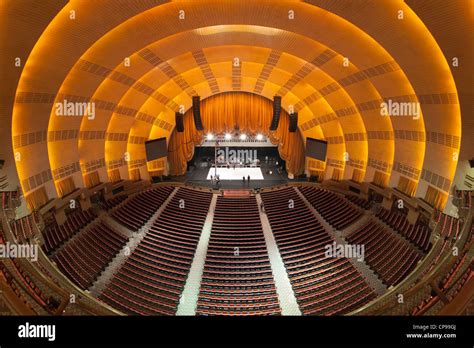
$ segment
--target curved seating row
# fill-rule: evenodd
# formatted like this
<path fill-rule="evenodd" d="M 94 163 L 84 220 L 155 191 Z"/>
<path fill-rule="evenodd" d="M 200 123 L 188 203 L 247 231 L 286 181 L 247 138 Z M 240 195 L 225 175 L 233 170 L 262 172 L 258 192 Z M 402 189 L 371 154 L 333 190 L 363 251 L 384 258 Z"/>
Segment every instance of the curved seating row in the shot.
<path fill-rule="evenodd" d="M 212 197 L 212 193 L 193 190 L 185 188 L 179 188 L 168 204 L 150 228 L 140 243 L 108 284 L 98 298 L 115 308 L 130 315 L 174 315 L 190 269 Z"/>
<path fill-rule="evenodd" d="M 371 218 L 370 220 L 358 228 L 346 237 L 347 241 L 352 244 L 364 245 L 365 249 L 365 261 L 380 277 L 385 284 L 389 286 L 397 284 L 413 270 L 421 258 L 420 254 L 407 242 L 396 236 L 389 230 Z"/>
<path fill-rule="evenodd" d="M 308 201 L 328 223 L 337 229 L 341 230 L 353 223 L 362 216 L 362 212 L 352 205 L 348 200 L 333 192 L 327 190 L 309 186 L 304 186 L 298 188 Z"/>
<path fill-rule="evenodd" d="M 151 217 L 156 211 L 165 201 L 174 189 L 173 187 L 167 186 L 159 186 L 159 187 L 144 191 L 136 195 L 111 214 L 113 218 L 126 227 L 133 231 L 138 231 Z"/>
<path fill-rule="evenodd" d="M 56 263 L 62 272 L 73 282 L 83 289 L 88 289 L 118 252 L 120 251 L 128 240 L 128 238 L 116 231 L 104 222 L 100 222 L 84 231 L 75 239 L 71 240 L 52 258 Z"/>
<path fill-rule="evenodd" d="M 410 224 L 407 219 L 407 216 L 399 212 L 387 210 L 381 206 L 379 210 L 376 215 L 376 216 L 386 223 L 399 233 L 404 236 L 424 252 L 427 253 L 431 247 L 430 243 L 431 231 L 428 226 L 420 223 Z"/>
<path fill-rule="evenodd" d="M 213 222 L 198 301 L 197 314 L 204 315 L 265 315 L 280 314 L 280 308 L 277 295 L 256 199 L 254 196 L 245 198 L 218 197 Z"/>
<path fill-rule="evenodd" d="M 67 219 L 62 225 L 54 224 L 48 227 L 42 232 L 44 240 L 43 248 L 46 253 L 50 253 L 57 249 L 57 248 L 74 235 L 82 228 L 96 218 L 96 216 L 91 209 L 85 211 L 79 210 L 72 213 L 68 215 Z"/>
<path fill-rule="evenodd" d="M 261 195 L 268 218 L 297 300 L 302 313 L 306 315 L 342 315 L 362 306 L 369 302 L 376 297 L 374 290 L 366 283 L 363 277 L 347 258 L 326 257 L 326 247 L 333 244 L 334 240 L 314 216 L 310 210 L 292 187 L 283 189 L 261 193 Z"/>

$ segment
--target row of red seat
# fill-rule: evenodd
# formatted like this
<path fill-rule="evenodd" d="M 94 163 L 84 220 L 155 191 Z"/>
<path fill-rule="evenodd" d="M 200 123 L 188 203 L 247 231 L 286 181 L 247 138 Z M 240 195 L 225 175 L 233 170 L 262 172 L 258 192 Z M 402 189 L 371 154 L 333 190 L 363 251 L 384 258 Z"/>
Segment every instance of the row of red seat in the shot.
<path fill-rule="evenodd" d="M 111 214 L 112 216 L 123 225 L 133 231 L 137 231 L 145 224 L 168 197 L 174 189 L 172 186 L 160 186 L 159 187 L 142 192 L 133 197 L 122 206 Z"/>
<path fill-rule="evenodd" d="M 431 246 L 430 242 L 431 232 L 428 226 L 420 223 L 410 224 L 407 219 L 407 216 L 399 212 L 393 210 L 391 211 L 382 207 L 380 207 L 376 215 L 378 217 L 385 222 L 395 230 L 412 242 L 424 252 L 426 253 L 430 250 Z"/>
<path fill-rule="evenodd" d="M 459 271 L 463 266 L 465 262 L 469 262 L 468 252 L 467 250 L 463 252 L 462 256 L 460 255 L 455 262 L 443 279 L 441 281 L 438 287 L 442 290 L 448 289 L 452 284 L 453 281 L 455 277 Z"/>
<path fill-rule="evenodd" d="M 37 222 L 37 218 L 34 214 L 30 214 L 20 219 L 14 220 L 10 222 L 11 228 L 17 240 L 21 243 L 29 241 L 31 237 L 33 237 L 36 231 L 34 228 L 34 224 Z"/>
<path fill-rule="evenodd" d="M 53 258 L 62 272 L 81 288 L 88 289 L 118 252 L 120 251 L 128 240 L 128 238 L 115 230 L 104 222 L 100 222 L 81 233 L 78 238 L 65 245 Z"/>
<path fill-rule="evenodd" d="M 110 199 L 104 201 L 100 203 L 101 208 L 108 211 L 112 209 L 118 205 L 125 200 L 128 196 L 126 195 L 119 195 L 121 196 L 114 197 Z"/>
<path fill-rule="evenodd" d="M 359 197 L 352 195 L 346 195 L 346 198 L 353 203 L 366 210 L 369 210 L 372 206 L 372 202 L 369 201 L 360 197 Z"/>
<path fill-rule="evenodd" d="M 441 226 L 441 233 L 440 231 L 441 236 L 445 237 L 449 239 L 456 240 L 458 237 L 460 230 L 461 225 L 459 219 L 450 216 L 442 213 L 438 215 L 438 222 Z"/>
<path fill-rule="evenodd" d="M 197 315 L 273 315 L 281 313 L 260 218 L 259 211 L 255 196 L 234 198 L 230 197 L 218 197 L 213 222 L 206 258 L 198 301 Z"/>
<path fill-rule="evenodd" d="M 346 239 L 349 243 L 354 244 L 364 245 L 365 249 L 365 262 L 379 275 L 383 282 L 389 286 L 397 284 L 411 272 L 421 258 L 414 248 L 405 241 L 398 238 L 391 232 L 383 226 L 374 220 L 370 219 L 369 221 L 347 236 Z"/>
<path fill-rule="evenodd" d="M 44 240 L 43 248 L 46 253 L 50 253 L 57 249 L 61 245 L 68 240 L 74 235 L 82 228 L 88 224 L 97 217 L 91 209 L 84 211 L 78 210 L 68 215 L 66 221 L 62 225 L 54 224 L 48 227 L 42 232 Z"/>
<path fill-rule="evenodd" d="M 18 191 L 3 191 L 1 192 L 2 200 L 2 209 L 9 209 L 14 207 L 13 201 L 18 199 L 20 195 L 20 192 Z"/>
<path fill-rule="evenodd" d="M 375 291 L 366 283 L 363 277 L 347 258 L 332 257 L 326 256 L 327 246 L 332 246 L 334 240 L 315 217 L 294 189 L 290 187 L 273 191 L 261 193 L 267 215 L 284 264 L 286 268 L 299 306 L 304 315 L 342 315 L 362 306 L 374 299 L 376 295 Z M 290 200 L 295 204 L 289 205 Z"/>
<path fill-rule="evenodd" d="M 191 265 L 204 224 L 212 197 L 212 193 L 193 190 L 186 188 L 179 188 L 176 193 L 122 267 L 114 276 L 98 298 L 122 312 L 132 315 L 174 315 L 176 311 Z"/>
<path fill-rule="evenodd" d="M 25 306 L 34 312 L 34 310 L 29 300 L 25 294 L 20 290 L 20 286 L 17 284 L 16 280 L 3 263 L 4 262 L 0 262 L 0 281 L 5 281 L 6 283 Z M 3 277 L 5 280 L 1 279 Z"/>
<path fill-rule="evenodd" d="M 464 285 L 474 276 L 474 264 L 471 260 L 471 264 L 469 266 L 460 277 L 452 292 L 447 295 L 448 302 L 452 301 L 461 290 Z M 427 298 L 422 299 L 420 303 L 412 310 L 411 315 L 416 315 L 418 316 L 423 315 L 437 303 L 439 302 L 440 298 L 437 294 L 433 293 Z M 454 269 L 459 266 L 459 259 L 444 279 L 441 284 L 442 287 L 441 290 L 447 290 L 450 285 L 444 282 L 453 275 L 455 274 Z"/>
<path fill-rule="evenodd" d="M 456 190 L 456 195 L 461 201 L 461 205 L 462 207 L 471 208 L 472 206 L 472 196 L 474 195 L 474 191 L 470 190 Z"/>
<path fill-rule="evenodd" d="M 439 251 L 437 251 L 436 256 L 425 269 L 420 275 L 420 279 L 421 278 L 433 270 L 442 258 L 444 256 L 450 251 L 450 246 L 454 241 L 452 236 L 458 236 L 460 231 L 461 225 L 460 220 L 447 215 L 440 212 L 436 210 L 434 217 L 434 219 L 441 227 L 440 235 L 444 240 L 442 245 Z"/>
<path fill-rule="evenodd" d="M 41 306 L 48 312 L 52 314 L 57 307 L 59 306 L 60 302 L 59 300 L 55 300 L 53 297 L 47 296 L 35 282 L 33 278 L 22 268 L 18 260 L 12 258 L 11 260 L 14 266 L 19 279 L 22 281 L 30 296 Z"/>
<path fill-rule="evenodd" d="M 326 221 L 337 229 L 341 230 L 353 223 L 360 217 L 362 216 L 362 212 L 355 208 L 349 201 L 333 192 L 330 191 L 309 186 L 303 186 L 298 188 L 308 201 L 321 215 Z"/>

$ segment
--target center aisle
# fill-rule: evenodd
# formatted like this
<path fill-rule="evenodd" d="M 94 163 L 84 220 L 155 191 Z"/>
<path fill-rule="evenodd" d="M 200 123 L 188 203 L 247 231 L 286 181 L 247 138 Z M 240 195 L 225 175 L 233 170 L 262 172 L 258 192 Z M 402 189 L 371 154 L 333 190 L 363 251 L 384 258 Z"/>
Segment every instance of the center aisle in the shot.
<path fill-rule="evenodd" d="M 287 273 L 271 228 L 268 218 L 264 212 L 260 208 L 260 215 L 261 221 L 271 265 L 272 270 L 275 281 L 276 288 L 279 299 L 282 315 L 302 315 L 301 311 L 299 307 Z M 256 197 L 259 208 L 263 203 L 263 202 L 259 193 Z"/>
<path fill-rule="evenodd" d="M 217 199 L 217 195 L 213 195 L 201 235 L 185 286 L 178 305 L 176 315 L 195 315 L 196 311 L 200 285 L 204 268 L 212 226 Z"/>

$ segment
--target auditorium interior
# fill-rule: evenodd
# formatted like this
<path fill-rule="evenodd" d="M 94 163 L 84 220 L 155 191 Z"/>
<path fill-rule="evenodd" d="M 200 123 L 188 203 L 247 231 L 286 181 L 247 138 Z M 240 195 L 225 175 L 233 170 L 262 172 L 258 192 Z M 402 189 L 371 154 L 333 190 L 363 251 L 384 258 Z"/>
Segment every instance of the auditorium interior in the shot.
<path fill-rule="evenodd" d="M 0 0 L 0 16 L 0 316 L 471 316 L 474 312 L 473 246 L 474 148 L 473 82 L 474 2 L 469 0 L 186 0 Z"/>

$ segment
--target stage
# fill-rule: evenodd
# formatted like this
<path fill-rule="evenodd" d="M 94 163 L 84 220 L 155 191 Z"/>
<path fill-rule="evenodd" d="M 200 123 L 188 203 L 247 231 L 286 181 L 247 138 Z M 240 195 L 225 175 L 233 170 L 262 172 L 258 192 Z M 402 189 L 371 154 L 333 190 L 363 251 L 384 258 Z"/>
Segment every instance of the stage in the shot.
<path fill-rule="evenodd" d="M 211 181 L 211 175 L 215 178 L 216 170 L 214 163 L 216 154 L 214 147 L 201 147 L 197 146 L 193 158 L 188 163 L 188 167 L 185 175 L 172 177 L 171 180 L 202 186 L 223 189 L 251 189 L 268 187 L 285 184 L 299 180 L 288 180 L 288 174 L 285 169 L 285 162 L 280 158 L 277 146 L 269 147 L 220 147 L 224 152 L 224 157 L 222 162 L 218 162 L 217 169 L 217 174 L 221 177 L 218 185 L 215 180 Z M 249 160 L 232 158 L 232 149 L 237 155 L 243 151 L 248 154 L 249 152 L 253 155 Z M 248 176 L 250 176 L 250 182 L 248 182 Z M 245 182 L 242 180 L 245 176 Z"/>
<path fill-rule="evenodd" d="M 218 174 L 220 174 L 220 182 L 218 186 L 215 181 L 211 183 L 210 175 L 215 175 L 215 168 L 210 166 L 201 166 L 193 167 L 183 176 L 173 177 L 172 180 L 203 186 L 222 189 L 236 189 L 249 188 L 253 189 L 285 184 L 297 180 L 288 180 L 286 171 L 279 171 L 275 163 L 262 164 L 260 167 L 241 167 L 236 169 L 223 167 L 218 167 Z M 247 178 L 249 174 L 251 179 L 249 184 Z M 246 179 L 244 184 L 243 180 L 243 175 Z"/>
<path fill-rule="evenodd" d="M 261 169 L 258 167 L 242 167 L 232 168 L 234 167 L 229 168 L 223 167 L 225 168 L 214 168 L 209 168 L 209 172 L 206 180 L 211 180 L 211 176 L 215 178 L 217 174 L 220 180 L 238 180 L 243 181 L 244 176 L 246 181 L 249 176 L 251 181 L 254 180 L 264 180 L 264 178 Z"/>

